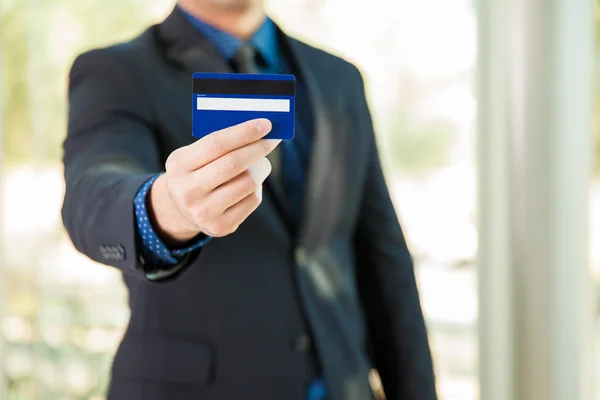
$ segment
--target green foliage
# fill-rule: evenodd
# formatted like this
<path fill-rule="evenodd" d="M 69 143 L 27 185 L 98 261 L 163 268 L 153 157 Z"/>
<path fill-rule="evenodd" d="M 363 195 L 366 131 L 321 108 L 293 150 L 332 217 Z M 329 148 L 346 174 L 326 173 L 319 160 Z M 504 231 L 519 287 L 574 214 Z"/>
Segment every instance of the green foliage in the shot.
<path fill-rule="evenodd" d="M 27 81 L 26 66 L 28 62 L 28 55 L 26 49 L 26 33 L 25 13 L 19 12 L 19 8 L 24 8 L 16 2 L 12 2 L 1 9 L 0 20 L 0 26 L 2 26 L 2 35 L 0 45 L 2 52 L 2 73 L 3 95 L 2 99 L 4 123 L 3 130 L 4 135 L 5 157 L 12 155 L 18 155 L 23 156 L 27 154 L 30 146 L 29 121 L 30 116 L 28 106 Z"/>
<path fill-rule="evenodd" d="M 67 79 L 69 67 L 77 54 L 89 49 L 124 40 L 138 33 L 149 24 L 148 5 L 146 0 L 105 0 L 101 2 L 84 0 L 13 0 L 1 3 L 0 14 L 1 37 L 0 44 L 2 50 L 1 71 L 3 116 L 4 156 L 7 162 L 34 161 L 40 163 L 54 163 L 59 160 L 61 153 L 61 143 L 66 131 L 67 95 Z"/>
<path fill-rule="evenodd" d="M 445 165 L 448 161 L 449 154 L 454 137 L 455 128 L 444 122 L 418 122 L 412 119 L 405 111 L 400 109 L 397 113 L 391 126 L 390 133 L 382 138 L 382 154 L 383 162 L 392 170 L 400 170 L 406 172 L 427 172 Z"/>

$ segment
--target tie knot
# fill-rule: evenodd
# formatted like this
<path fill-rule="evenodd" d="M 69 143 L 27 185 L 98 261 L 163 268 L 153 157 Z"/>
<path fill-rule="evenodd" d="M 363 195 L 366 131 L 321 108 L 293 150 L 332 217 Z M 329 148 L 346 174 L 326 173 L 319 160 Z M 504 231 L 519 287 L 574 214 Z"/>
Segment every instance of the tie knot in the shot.
<path fill-rule="evenodd" d="M 243 73 L 258 73 L 257 57 L 258 53 L 254 47 L 251 43 L 244 43 L 237 52 L 234 56 L 232 60 L 234 68 L 236 72 Z"/>

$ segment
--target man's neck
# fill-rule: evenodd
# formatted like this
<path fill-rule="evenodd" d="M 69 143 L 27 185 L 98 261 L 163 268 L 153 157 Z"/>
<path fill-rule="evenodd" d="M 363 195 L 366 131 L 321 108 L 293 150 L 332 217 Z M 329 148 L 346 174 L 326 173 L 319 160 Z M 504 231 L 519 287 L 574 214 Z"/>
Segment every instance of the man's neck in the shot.
<path fill-rule="evenodd" d="M 206 5 L 200 5 L 196 2 L 184 0 L 180 0 L 179 7 L 188 13 L 205 22 L 234 36 L 243 39 L 247 39 L 254 34 L 265 20 L 265 15 L 264 10 L 260 7 L 235 8 Z"/>

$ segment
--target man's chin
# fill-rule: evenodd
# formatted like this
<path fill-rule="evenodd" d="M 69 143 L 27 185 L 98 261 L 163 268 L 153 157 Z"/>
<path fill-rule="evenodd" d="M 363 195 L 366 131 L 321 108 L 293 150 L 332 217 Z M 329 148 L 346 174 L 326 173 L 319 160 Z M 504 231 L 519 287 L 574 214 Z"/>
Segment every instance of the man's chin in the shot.
<path fill-rule="evenodd" d="M 239 11 L 244 11 L 256 5 L 260 1 L 254 0 L 210 0 L 211 4 L 216 7 L 229 9 Z"/>

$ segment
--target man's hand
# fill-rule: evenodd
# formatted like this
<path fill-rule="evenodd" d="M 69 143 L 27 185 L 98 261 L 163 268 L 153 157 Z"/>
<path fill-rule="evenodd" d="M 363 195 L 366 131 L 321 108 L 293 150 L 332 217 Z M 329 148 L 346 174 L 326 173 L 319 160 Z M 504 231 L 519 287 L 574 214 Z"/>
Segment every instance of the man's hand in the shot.
<path fill-rule="evenodd" d="M 265 158 L 281 141 L 261 139 L 271 130 L 272 124 L 266 118 L 250 121 L 218 131 L 203 138 L 188 146 L 177 149 L 168 158 L 166 164 L 166 172 L 155 181 L 150 192 L 150 208 L 153 225 L 163 239 L 169 244 L 179 244 L 194 237 L 201 232 L 214 237 L 221 237 L 234 233 L 239 226 L 262 202 L 262 185 L 272 170 L 271 163 Z"/>

